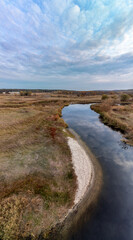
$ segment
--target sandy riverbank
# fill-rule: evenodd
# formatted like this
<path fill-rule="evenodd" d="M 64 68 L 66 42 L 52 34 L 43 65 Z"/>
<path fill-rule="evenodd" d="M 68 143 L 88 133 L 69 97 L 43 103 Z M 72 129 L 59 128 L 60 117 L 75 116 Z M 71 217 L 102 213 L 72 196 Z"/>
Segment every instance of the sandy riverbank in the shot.
<path fill-rule="evenodd" d="M 77 176 L 77 186 L 78 184 L 77 190 L 75 195 L 75 199 L 73 207 L 69 210 L 67 215 L 61 220 L 61 222 L 56 225 L 49 239 L 57 240 L 67 240 L 71 239 L 73 234 L 76 230 L 76 229 L 81 227 L 90 217 L 92 213 L 96 207 L 97 201 L 101 190 L 102 184 L 102 171 L 101 167 L 99 163 L 91 151 L 81 139 L 77 133 L 71 129 L 68 130 L 73 134 L 74 138 L 70 137 L 68 137 L 68 144 L 70 148 L 72 156 L 72 160 L 74 169 Z"/>
<path fill-rule="evenodd" d="M 73 168 L 74 166 L 75 173 L 77 177 L 77 183 L 78 187 L 76 192 L 74 204 L 78 204 L 79 202 L 83 197 L 89 186 L 90 185 L 93 178 L 94 172 L 93 166 L 90 158 L 85 151 L 81 145 L 74 139 L 70 137 L 68 137 L 68 144 L 70 148 L 72 156 Z"/>
<path fill-rule="evenodd" d="M 75 195 L 75 199 L 73 207 L 69 210 L 67 215 L 63 217 L 61 221 L 57 223 L 57 224 L 52 230 L 50 234 L 48 239 L 51 240 L 67 240 L 72 239 L 72 236 L 76 229 L 81 227 L 90 217 L 92 213 L 96 207 L 97 201 L 101 190 L 102 184 L 102 171 L 101 167 L 99 163 L 91 151 L 81 139 L 77 133 L 71 129 L 68 130 L 73 134 L 74 138 L 70 137 L 68 137 L 68 144 L 70 148 L 72 156 L 72 160 L 74 169 L 77 176 L 77 190 Z"/>

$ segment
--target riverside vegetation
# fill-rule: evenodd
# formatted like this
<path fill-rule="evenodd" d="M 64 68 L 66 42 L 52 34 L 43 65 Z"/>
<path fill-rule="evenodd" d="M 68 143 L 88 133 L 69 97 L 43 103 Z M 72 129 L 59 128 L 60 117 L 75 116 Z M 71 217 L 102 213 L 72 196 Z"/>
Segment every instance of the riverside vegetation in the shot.
<path fill-rule="evenodd" d="M 102 102 L 99 104 L 95 104 L 91 106 L 91 109 L 95 111 L 100 114 L 100 119 L 101 117 L 102 122 L 111 127 L 117 130 L 120 130 L 124 135 L 125 139 L 123 139 L 124 142 L 129 144 L 132 145 L 133 145 L 133 94 L 127 95 L 129 94 L 124 93 L 123 94 L 113 95 L 112 96 L 106 95 L 104 94 L 102 97 Z"/>
<path fill-rule="evenodd" d="M 0 240 L 31 240 L 48 239 L 49 235 L 56 224 L 61 221 L 73 204 L 75 195 L 76 186 L 76 177 L 73 169 L 70 150 L 67 143 L 67 137 L 69 133 L 64 130 L 67 126 L 61 117 L 61 111 L 64 106 L 73 103 L 99 103 L 92 106 L 95 111 L 99 112 L 105 123 L 122 130 L 126 135 L 131 144 L 133 140 L 133 119 L 133 109 L 132 96 L 127 100 L 130 105 L 117 105 L 120 101 L 120 94 L 107 94 L 101 102 L 101 98 L 102 94 L 91 93 L 79 92 L 50 91 L 48 92 L 29 94 L 26 91 L 19 96 L 5 94 L 0 96 Z"/>
<path fill-rule="evenodd" d="M 67 143 L 67 133 L 63 129 L 67 127 L 61 116 L 61 110 L 64 105 L 72 103 L 84 103 L 99 102 L 102 96 L 88 96 L 78 97 L 75 95 L 63 95 L 59 93 L 50 92 L 52 93 L 29 94 L 21 94 L 21 96 L 9 95 L 0 95 L 0 240 L 37 239 L 47 239 L 48 235 L 52 228 L 57 223 L 67 214 L 68 210 L 73 204 L 75 195 L 76 183 L 76 177 L 73 169 L 70 150 Z"/>

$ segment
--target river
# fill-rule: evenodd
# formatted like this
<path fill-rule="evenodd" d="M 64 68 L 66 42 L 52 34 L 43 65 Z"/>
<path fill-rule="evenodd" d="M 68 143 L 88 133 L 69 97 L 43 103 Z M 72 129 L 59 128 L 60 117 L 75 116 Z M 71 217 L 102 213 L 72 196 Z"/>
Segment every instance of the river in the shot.
<path fill-rule="evenodd" d="M 121 142 L 122 137 L 121 133 L 113 130 L 109 127 L 104 125 L 99 119 L 99 115 L 90 109 L 90 104 L 73 104 L 75 105 L 70 105 L 64 108 L 62 112 L 63 118 L 70 128 L 71 128 L 80 135 L 81 139 L 86 143 L 96 157 L 100 163 L 103 170 L 103 178 L 104 182 L 99 200 L 96 208 L 93 214 L 89 220 L 80 228 L 78 228 L 71 238 L 71 240 L 133 240 L 133 147 L 126 145 Z"/>

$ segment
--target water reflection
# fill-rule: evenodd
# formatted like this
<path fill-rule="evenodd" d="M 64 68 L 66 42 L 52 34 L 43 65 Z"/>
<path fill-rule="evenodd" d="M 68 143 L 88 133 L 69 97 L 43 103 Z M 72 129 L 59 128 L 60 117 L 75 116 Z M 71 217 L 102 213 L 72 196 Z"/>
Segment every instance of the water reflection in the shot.
<path fill-rule="evenodd" d="M 63 117 L 67 124 L 76 131 L 91 149 L 100 162 L 102 166 L 104 174 L 104 185 L 100 200 L 94 216 L 83 226 L 81 230 L 76 233 L 72 238 L 74 240 L 132 240 L 133 238 L 133 148 L 126 145 L 121 142 L 122 136 L 120 133 L 115 131 L 101 123 L 99 119 L 99 115 L 90 109 L 90 105 L 77 104 L 75 105 L 71 105 L 63 109 Z"/>

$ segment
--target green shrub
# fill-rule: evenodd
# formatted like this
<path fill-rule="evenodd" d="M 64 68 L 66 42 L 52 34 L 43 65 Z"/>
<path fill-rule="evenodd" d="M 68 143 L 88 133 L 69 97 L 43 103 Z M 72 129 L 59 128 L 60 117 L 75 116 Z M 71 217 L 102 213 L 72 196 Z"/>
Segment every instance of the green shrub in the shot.
<path fill-rule="evenodd" d="M 108 99 L 108 95 L 104 94 L 102 96 L 102 100 L 104 100 Z"/>
<path fill-rule="evenodd" d="M 129 96 L 128 94 L 122 94 L 121 97 L 121 101 L 123 102 L 128 101 L 130 97 Z"/>

